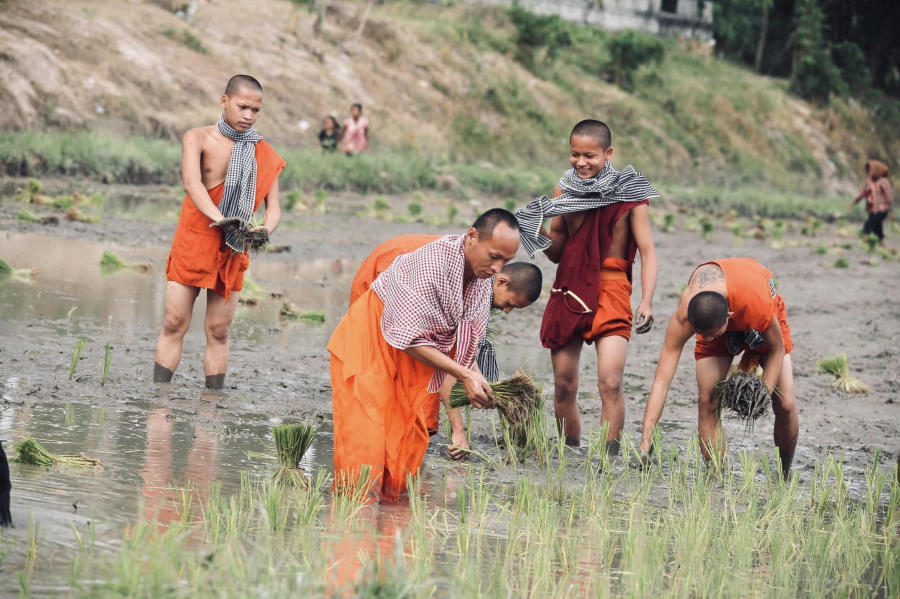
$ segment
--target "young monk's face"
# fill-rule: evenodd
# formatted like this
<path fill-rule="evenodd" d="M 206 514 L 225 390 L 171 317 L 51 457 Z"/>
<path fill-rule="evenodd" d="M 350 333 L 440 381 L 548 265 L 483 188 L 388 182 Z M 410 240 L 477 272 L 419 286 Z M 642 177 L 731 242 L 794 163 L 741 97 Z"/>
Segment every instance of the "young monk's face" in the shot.
<path fill-rule="evenodd" d="M 613 154 L 613 147 L 605 148 L 593 136 L 571 136 L 570 141 L 570 163 L 579 178 L 586 179 L 596 176 Z"/>
<path fill-rule="evenodd" d="M 222 96 L 221 101 L 226 123 L 239 132 L 245 132 L 253 126 L 259 115 L 263 98 L 261 93 L 246 86 L 240 86 L 235 94 Z"/>
<path fill-rule="evenodd" d="M 519 246 L 519 232 L 511 228 L 505 223 L 500 222 L 495 227 L 491 236 L 479 240 L 478 231 L 474 228 L 470 228 L 466 234 L 465 251 L 466 264 L 474 275 L 480 279 L 486 279 L 498 274 L 507 263 L 514 258 Z"/>
<path fill-rule="evenodd" d="M 510 280 L 508 276 L 502 272 L 496 276 L 493 286 L 493 299 L 492 308 L 508 313 L 513 309 L 519 309 L 524 308 L 532 303 L 524 295 L 513 292 L 510 288 Z"/>

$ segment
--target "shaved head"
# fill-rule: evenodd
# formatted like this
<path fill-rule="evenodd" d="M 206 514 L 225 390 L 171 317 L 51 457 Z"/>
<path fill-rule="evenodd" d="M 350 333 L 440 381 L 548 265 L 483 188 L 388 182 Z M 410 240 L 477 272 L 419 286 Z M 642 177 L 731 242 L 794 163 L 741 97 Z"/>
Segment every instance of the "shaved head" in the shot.
<path fill-rule="evenodd" d="M 611 132 L 608 126 L 601 121 L 592 119 L 587 119 L 581 121 L 575 125 L 570 135 L 570 142 L 573 137 L 588 137 L 596 140 L 597 144 L 605 149 L 611 147 Z"/>
<path fill-rule="evenodd" d="M 540 295 L 542 286 L 542 274 L 540 270 L 536 265 L 526 262 L 513 262 L 504 266 L 501 272 L 509 277 L 509 290 L 513 293 L 521 296 L 531 303 L 537 300 Z"/>
<path fill-rule="evenodd" d="M 472 225 L 477 231 L 480 240 L 489 239 L 493 234 L 494 230 L 499 223 L 504 223 L 511 229 L 515 231 L 519 230 L 518 222 L 515 216 L 510 212 L 501 208 L 494 208 L 488 210 L 480 215 Z"/>
<path fill-rule="evenodd" d="M 721 294 L 713 291 L 702 291 L 694 296 L 690 301 L 688 307 L 688 319 L 691 326 L 696 332 L 706 332 L 718 330 L 727 322 L 729 314 L 729 307 L 727 299 Z"/>
<path fill-rule="evenodd" d="M 244 74 L 240 74 L 233 76 L 228 82 L 224 94 L 228 96 L 233 96 L 243 87 L 261 93 L 262 95 L 263 91 L 261 84 L 252 76 Z"/>

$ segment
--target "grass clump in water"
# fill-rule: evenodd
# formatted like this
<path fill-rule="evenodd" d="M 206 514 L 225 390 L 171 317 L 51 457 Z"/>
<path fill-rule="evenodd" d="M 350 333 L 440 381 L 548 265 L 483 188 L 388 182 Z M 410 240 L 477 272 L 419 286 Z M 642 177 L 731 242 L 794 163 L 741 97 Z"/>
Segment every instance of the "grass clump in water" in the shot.
<path fill-rule="evenodd" d="M 518 373 L 511 378 L 491 384 L 493 398 L 498 410 L 504 418 L 509 428 L 509 434 L 512 441 L 521 447 L 527 442 L 529 424 L 534 418 L 535 412 L 539 410 L 542 402 L 541 392 L 531 377 L 523 373 Z M 450 397 L 450 407 L 458 408 L 471 404 L 461 383 L 456 383 L 451 390 Z"/>
<path fill-rule="evenodd" d="M 836 377 L 832 383 L 832 387 L 844 393 L 867 393 L 871 391 L 870 386 L 850 375 L 847 357 L 844 353 L 835 357 L 822 359 L 817 362 L 817 367 L 819 371 L 831 374 Z"/>
<path fill-rule="evenodd" d="M 299 465 L 301 461 L 316 437 L 317 429 L 314 425 L 306 424 L 289 424 L 273 427 L 272 433 L 281 466 L 273 473 L 273 482 L 280 485 L 302 488 L 309 488 L 311 482 Z"/>
<path fill-rule="evenodd" d="M 100 460 L 86 457 L 82 455 L 77 456 L 71 455 L 56 455 L 49 452 L 39 443 L 31 438 L 14 444 L 17 454 L 16 461 L 22 463 L 45 467 L 49 467 L 62 464 L 95 467 L 102 467 Z"/>

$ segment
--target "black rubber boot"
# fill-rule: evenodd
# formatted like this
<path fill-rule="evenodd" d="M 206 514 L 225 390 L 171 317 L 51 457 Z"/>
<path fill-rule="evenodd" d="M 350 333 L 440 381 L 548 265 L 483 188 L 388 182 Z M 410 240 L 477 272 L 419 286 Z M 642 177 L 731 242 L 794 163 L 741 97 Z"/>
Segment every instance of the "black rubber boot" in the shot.
<path fill-rule="evenodd" d="M 206 376 L 206 388 L 213 390 L 221 390 L 224 386 L 225 375 L 223 372 L 222 374 L 210 375 Z"/>

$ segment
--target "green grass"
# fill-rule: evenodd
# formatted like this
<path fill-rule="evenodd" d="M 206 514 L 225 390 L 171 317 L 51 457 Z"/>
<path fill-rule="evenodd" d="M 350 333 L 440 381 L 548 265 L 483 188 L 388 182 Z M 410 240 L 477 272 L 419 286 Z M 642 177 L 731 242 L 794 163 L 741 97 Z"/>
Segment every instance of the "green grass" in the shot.
<path fill-rule="evenodd" d="M 765 455 L 746 450 L 738 452 L 717 472 L 705 465 L 695 436 L 684 453 L 666 449 L 653 455 L 647 471 L 623 467 L 605 457 L 605 434 L 591 434 L 584 463 L 568 465 L 565 447 L 553 447 L 545 466 L 507 483 L 492 482 L 492 468 L 473 465 L 450 486 L 428 490 L 419 479 L 408 479 L 409 503 L 392 510 L 392 525 L 384 526 L 378 508 L 367 507 L 352 493 L 328 499 L 328 476 L 321 470 L 309 488 L 287 489 L 243 477 L 240 490 L 228 497 L 214 490 L 202 501 L 185 489 L 181 517 L 161 526 L 143 519 L 125 529 L 120 549 L 99 548 L 79 535 L 70 575 L 78 596 L 202 596 L 210 589 L 227 589 L 228 596 L 487 597 L 564 597 L 589 596 L 678 597 L 739 596 L 896 596 L 900 590 L 900 547 L 895 537 L 900 518 L 900 485 L 891 481 L 893 471 L 872 466 L 851 481 L 841 462 L 829 456 L 818 462 L 804 484 L 796 474 L 785 483 Z M 576 468 L 581 482 L 569 481 Z M 626 443 L 626 456 L 635 450 Z"/>

